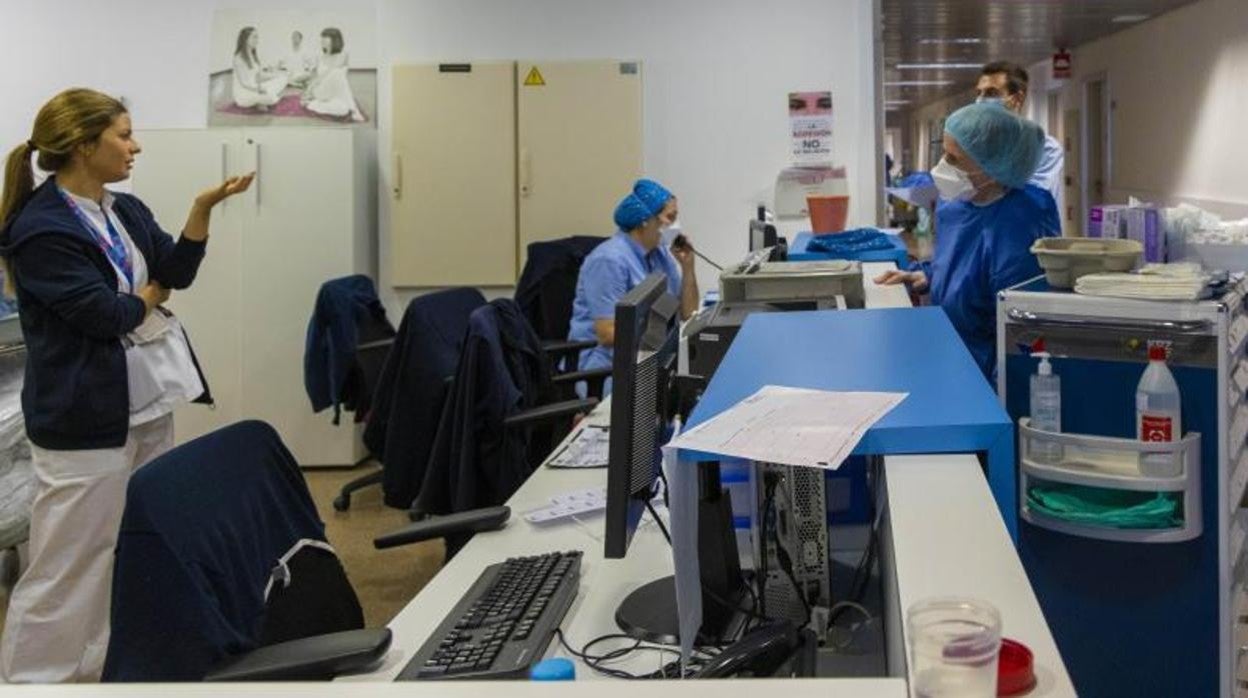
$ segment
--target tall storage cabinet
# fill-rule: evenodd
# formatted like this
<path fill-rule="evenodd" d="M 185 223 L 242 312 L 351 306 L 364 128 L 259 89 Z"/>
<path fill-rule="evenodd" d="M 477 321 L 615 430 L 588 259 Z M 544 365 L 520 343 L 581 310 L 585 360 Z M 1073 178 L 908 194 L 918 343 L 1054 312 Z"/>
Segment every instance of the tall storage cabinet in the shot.
<path fill-rule="evenodd" d="M 609 234 L 614 206 L 643 170 L 640 64 L 633 61 L 507 62 L 395 65 L 392 70 L 390 263 L 395 286 L 434 287 L 451 285 L 512 286 L 516 281 L 529 243 L 579 234 Z"/>
<path fill-rule="evenodd" d="M 375 136 L 372 131 L 341 128 L 259 128 L 249 129 L 159 130 L 138 133 L 143 148 L 132 178 L 134 192 L 147 203 L 166 230 L 176 235 L 196 194 L 230 174 L 257 171 L 251 190 L 228 200 L 214 209 L 207 255 L 192 288 L 174 293 L 169 305 L 185 325 L 215 397 L 215 409 L 190 404 L 175 413 L 175 436 L 180 443 L 240 419 L 262 419 L 275 427 L 302 466 L 352 465 L 365 455 L 350 414 L 334 427 L 328 413 L 313 414 L 304 388 L 303 363 L 307 327 L 320 285 L 331 278 L 360 273 L 375 277 Z"/>

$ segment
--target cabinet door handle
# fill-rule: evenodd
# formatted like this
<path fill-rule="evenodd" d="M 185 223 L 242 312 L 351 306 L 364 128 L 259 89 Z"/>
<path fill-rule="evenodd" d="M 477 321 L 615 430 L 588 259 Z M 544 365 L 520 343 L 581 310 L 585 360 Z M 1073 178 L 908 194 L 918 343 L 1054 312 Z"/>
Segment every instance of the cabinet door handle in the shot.
<path fill-rule="evenodd" d="M 520 151 L 520 196 L 527 198 L 532 193 L 531 176 L 531 154 L 527 148 Z"/>
<path fill-rule="evenodd" d="M 223 182 L 228 176 L 228 143 L 224 141 L 221 144 L 220 153 L 221 175 L 221 181 Z M 228 204 L 228 196 L 226 200 L 222 200 L 221 204 L 225 205 Z"/>
<path fill-rule="evenodd" d="M 393 183 L 392 190 L 393 196 L 396 200 L 401 199 L 402 193 L 403 177 L 402 158 L 400 153 L 395 152 L 393 156 L 393 166 L 392 177 Z"/>
<path fill-rule="evenodd" d="M 261 156 L 262 150 L 260 142 L 254 142 L 254 152 L 255 174 L 254 186 L 255 190 L 255 204 L 258 209 L 261 205 L 261 191 L 262 177 Z"/>

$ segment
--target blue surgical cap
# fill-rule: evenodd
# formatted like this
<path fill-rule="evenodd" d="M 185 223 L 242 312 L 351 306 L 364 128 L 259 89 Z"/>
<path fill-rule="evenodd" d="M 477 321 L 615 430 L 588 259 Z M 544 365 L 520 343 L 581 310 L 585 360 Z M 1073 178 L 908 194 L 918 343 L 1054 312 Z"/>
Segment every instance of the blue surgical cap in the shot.
<path fill-rule="evenodd" d="M 1031 179 L 1039 164 L 1043 149 L 1044 135 L 1039 126 L 1010 112 L 998 103 L 977 103 L 961 108 L 948 117 L 945 123 L 945 130 L 982 169 L 992 179 L 1009 188 L 1021 188 Z"/>
<path fill-rule="evenodd" d="M 621 200 L 614 213 L 614 221 L 621 230 L 630 231 L 638 227 L 648 219 L 659 214 L 672 195 L 669 191 L 657 182 L 647 179 L 639 179 L 634 185 L 633 191 Z"/>

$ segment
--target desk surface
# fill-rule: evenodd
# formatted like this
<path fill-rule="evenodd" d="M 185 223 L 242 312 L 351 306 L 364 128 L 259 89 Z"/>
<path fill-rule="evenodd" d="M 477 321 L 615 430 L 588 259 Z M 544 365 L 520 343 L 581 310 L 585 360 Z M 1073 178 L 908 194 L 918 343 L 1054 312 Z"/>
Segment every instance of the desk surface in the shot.
<path fill-rule="evenodd" d="M 940 308 L 910 308 L 756 314 L 747 319 L 689 420 L 689 427 L 697 426 L 769 384 L 827 390 L 908 392 L 910 396 L 868 431 L 855 453 L 912 453 L 986 449 L 1002 430 L 1012 428 L 1011 421 Z"/>
<path fill-rule="evenodd" d="M 977 459 L 968 455 L 889 456 L 885 458 L 886 493 L 889 509 L 888 528 L 891 535 L 899 605 L 902 612 L 921 599 L 942 596 L 965 596 L 987 600 L 1001 612 L 1003 636 L 1022 642 L 1033 651 L 1038 684 L 1027 698 L 1076 695 L 1040 606 L 993 501 Z"/>
<path fill-rule="evenodd" d="M 1028 644 L 1036 654 L 1044 691 L 1036 696 L 1074 695 L 1046 624 L 973 455 L 889 457 L 885 462 L 894 557 L 898 580 L 898 606 L 903 610 L 920 598 L 958 593 L 988 599 L 1002 612 L 1006 635 Z M 484 568 L 506 556 L 576 548 L 584 550 L 580 591 L 562 626 L 574 648 L 600 635 L 617 632 L 613 617 L 617 605 L 633 588 L 673 572 L 670 549 L 654 524 L 642 524 L 624 560 L 603 559 L 602 514 L 576 522 L 538 527 L 523 521 L 522 513 L 545 504 L 553 495 L 578 489 L 606 486 L 606 469 L 560 470 L 542 467 L 509 501 L 514 516 L 503 530 L 476 535 L 389 625 L 395 635 L 390 653 L 382 666 L 368 675 L 342 677 L 339 681 L 391 681 Z M 839 679 L 804 680 L 785 684 L 784 691 L 800 697 L 808 689 L 826 695 L 905 696 L 905 682 L 899 678 L 848 681 Z M 578 684 L 591 679 L 599 691 L 628 683 L 608 681 L 578 661 Z M 657 669 L 656 654 L 641 655 L 614 666 L 636 672 Z M 590 416 L 589 423 L 605 424 L 609 413 L 609 402 Z M 553 642 L 546 656 L 569 656 Z M 738 686 L 724 684 L 725 696 L 735 695 Z"/>

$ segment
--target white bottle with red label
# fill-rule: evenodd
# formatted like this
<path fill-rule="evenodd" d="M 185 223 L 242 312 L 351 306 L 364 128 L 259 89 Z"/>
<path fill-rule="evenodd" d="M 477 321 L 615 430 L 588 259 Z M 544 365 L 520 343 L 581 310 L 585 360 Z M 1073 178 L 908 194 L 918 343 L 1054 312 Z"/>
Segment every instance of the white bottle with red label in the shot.
<path fill-rule="evenodd" d="M 1137 438 L 1142 441 L 1153 442 L 1173 442 L 1182 439 L 1181 412 L 1181 397 L 1177 383 L 1166 364 L 1167 352 L 1165 345 L 1151 344 L 1148 351 L 1149 363 L 1138 385 L 1136 395 L 1136 412 Z M 1177 477 L 1181 474 L 1179 461 L 1170 454 L 1145 454 L 1140 457 L 1140 470 L 1143 475 L 1151 477 Z"/>

